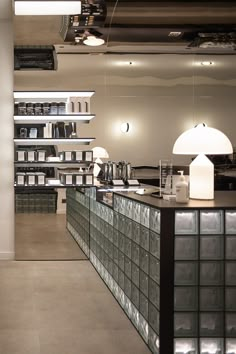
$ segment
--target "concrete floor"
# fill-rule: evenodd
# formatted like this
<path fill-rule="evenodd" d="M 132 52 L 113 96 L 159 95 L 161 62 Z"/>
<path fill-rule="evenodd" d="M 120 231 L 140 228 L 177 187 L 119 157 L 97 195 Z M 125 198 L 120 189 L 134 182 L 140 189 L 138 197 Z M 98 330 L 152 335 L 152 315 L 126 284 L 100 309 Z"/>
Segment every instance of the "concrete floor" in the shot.
<path fill-rule="evenodd" d="M 66 229 L 66 215 L 48 214 L 22 214 L 15 214 L 15 244 L 16 260 L 71 260 L 78 259 L 76 260 L 87 259 L 86 255 L 82 251 Z"/>
<path fill-rule="evenodd" d="M 121 354 L 149 354 L 149 350 L 92 266 L 89 261 L 0 261 L 0 354 Z"/>
<path fill-rule="evenodd" d="M 0 354 L 147 354 L 151 353 L 137 332 L 95 270 L 73 239 L 65 230 L 65 219 L 59 215 L 19 214 L 16 217 L 16 252 L 18 259 L 27 259 L 27 261 L 0 261 Z M 70 259 L 70 257 L 82 260 L 54 260 L 57 259 Z M 34 261 L 29 259 L 44 259 L 41 261 Z M 45 261 L 51 257 L 52 261 Z"/>

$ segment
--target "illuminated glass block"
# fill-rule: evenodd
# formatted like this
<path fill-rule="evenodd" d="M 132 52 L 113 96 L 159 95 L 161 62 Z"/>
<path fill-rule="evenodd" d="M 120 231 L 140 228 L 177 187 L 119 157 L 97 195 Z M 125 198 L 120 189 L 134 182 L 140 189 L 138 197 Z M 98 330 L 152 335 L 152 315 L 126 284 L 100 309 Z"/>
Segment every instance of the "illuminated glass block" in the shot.
<path fill-rule="evenodd" d="M 148 342 L 148 332 L 149 334 L 148 328 L 148 324 L 147 322 L 141 314 L 139 314 L 139 323 L 138 330 L 140 334 L 146 343 Z"/>
<path fill-rule="evenodd" d="M 131 219 L 126 218 L 125 220 L 124 231 L 124 235 L 130 239 L 132 238 L 132 225 L 133 223 Z"/>
<path fill-rule="evenodd" d="M 203 311 L 222 310 L 223 310 L 224 306 L 224 296 L 223 287 L 201 287 L 200 290 L 200 310 Z"/>
<path fill-rule="evenodd" d="M 137 203 L 138 202 L 133 202 L 133 210 L 132 219 L 138 223 L 140 223 L 140 216 L 141 208 L 141 204 Z"/>
<path fill-rule="evenodd" d="M 158 285 L 153 281 L 149 277 L 149 288 L 148 297 L 151 302 L 159 309 L 160 307 L 160 289 Z"/>
<path fill-rule="evenodd" d="M 149 325 L 148 332 L 148 344 L 152 351 L 152 353 L 157 354 L 159 354 L 159 339 L 158 335 L 154 332 L 152 328 Z"/>
<path fill-rule="evenodd" d="M 150 211 L 150 207 L 145 205 L 141 204 L 140 215 L 140 223 L 144 226 L 148 228 L 149 228 Z"/>
<path fill-rule="evenodd" d="M 235 337 L 236 339 L 236 313 L 226 313 L 226 335 L 229 337 Z M 235 348 L 236 350 L 236 345 Z"/>
<path fill-rule="evenodd" d="M 149 253 L 142 248 L 140 246 L 140 267 L 144 272 L 148 274 L 149 270 Z"/>
<path fill-rule="evenodd" d="M 143 248 L 148 251 L 149 249 L 149 229 L 143 226 L 141 226 L 140 241 L 140 246 Z"/>
<path fill-rule="evenodd" d="M 176 236 L 175 239 L 175 259 L 178 260 L 193 260 L 198 259 L 198 238 L 195 236 L 189 236 L 185 235 L 187 236 Z"/>
<path fill-rule="evenodd" d="M 159 234 L 160 234 L 160 210 L 151 208 L 150 211 L 150 224 L 149 226 L 151 230 Z"/>
<path fill-rule="evenodd" d="M 198 234 L 198 212 L 196 211 L 176 211 L 175 214 L 175 233 L 176 235 L 183 234 L 190 234 L 188 235 L 194 234 Z"/>
<path fill-rule="evenodd" d="M 224 266 L 223 262 L 201 262 L 200 265 L 200 284 L 203 285 L 222 285 L 224 281 Z"/>
<path fill-rule="evenodd" d="M 198 263 L 196 262 L 175 262 L 175 285 L 197 285 L 198 279 Z"/>
<path fill-rule="evenodd" d="M 236 311 L 236 300 L 235 302 L 236 296 L 236 288 L 234 287 L 228 287 L 230 288 L 226 288 L 225 299 L 226 306 L 226 310 L 231 311 Z"/>
<path fill-rule="evenodd" d="M 158 234 L 151 231 L 150 234 L 150 253 L 156 257 L 156 258 L 160 259 L 160 236 Z"/>
<path fill-rule="evenodd" d="M 129 199 L 126 199 L 125 210 L 125 214 L 128 218 L 132 219 L 133 209 L 133 201 Z"/>
<path fill-rule="evenodd" d="M 132 239 L 135 243 L 140 244 L 140 237 L 141 229 L 141 225 L 135 222 L 133 222 L 132 227 Z"/>
<path fill-rule="evenodd" d="M 149 255 L 149 275 L 153 280 L 159 284 L 160 282 L 160 263 L 156 258 L 151 255 Z"/>
<path fill-rule="evenodd" d="M 140 312 L 147 321 L 148 319 L 148 301 L 147 297 L 145 297 L 140 291 L 140 303 L 139 308 Z"/>
<path fill-rule="evenodd" d="M 174 326 L 175 336 L 180 337 L 193 337 L 197 336 L 198 330 L 197 314 L 193 312 L 178 312 L 180 313 L 175 313 L 174 318 Z"/>
<path fill-rule="evenodd" d="M 215 211 L 200 211 L 200 233 L 203 234 L 222 234 L 224 229 L 223 220 L 223 211 L 217 211 L 213 210 Z"/>
<path fill-rule="evenodd" d="M 196 287 L 175 287 L 175 291 L 174 302 L 175 310 L 184 311 L 196 311 L 198 308 L 198 292 Z"/>
<path fill-rule="evenodd" d="M 209 312 L 207 313 L 203 312 L 201 313 L 200 314 L 200 336 L 211 337 L 209 336 L 219 337 L 223 336 L 224 329 L 223 326 L 223 314 L 220 312 Z"/>
<path fill-rule="evenodd" d="M 230 211 L 226 211 L 225 214 L 225 224 L 226 234 L 235 234 L 236 236 L 236 211 L 234 210 Z"/>
<path fill-rule="evenodd" d="M 174 353 L 177 354 L 199 354 L 198 349 L 197 343 L 197 339 L 194 339 L 183 338 L 179 339 L 175 339 L 174 344 Z"/>
<path fill-rule="evenodd" d="M 236 236 L 227 236 L 226 239 L 226 259 L 232 259 L 236 260 Z"/>
<path fill-rule="evenodd" d="M 150 325 L 157 334 L 159 334 L 159 312 L 149 301 L 149 308 L 148 321 Z"/>
<path fill-rule="evenodd" d="M 222 236 L 218 235 L 216 236 L 201 236 L 200 239 L 200 257 L 201 259 L 210 260 L 222 259 L 224 256 L 224 240 Z"/>
<path fill-rule="evenodd" d="M 236 339 L 229 338 L 231 339 L 226 339 L 226 353 L 229 354 L 236 354 Z"/>
<path fill-rule="evenodd" d="M 219 338 L 204 338 L 200 339 L 200 354 L 224 354 L 224 343 L 223 339 Z"/>

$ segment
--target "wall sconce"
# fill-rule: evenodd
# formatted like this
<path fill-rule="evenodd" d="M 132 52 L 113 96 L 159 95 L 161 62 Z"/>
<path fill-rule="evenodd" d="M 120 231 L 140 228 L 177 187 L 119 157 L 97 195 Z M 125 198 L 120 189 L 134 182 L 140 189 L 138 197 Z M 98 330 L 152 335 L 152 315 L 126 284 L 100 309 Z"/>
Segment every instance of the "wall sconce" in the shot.
<path fill-rule="evenodd" d="M 190 165 L 190 198 L 208 200 L 214 199 L 214 164 L 209 160 L 205 154 L 212 155 L 231 154 L 233 151 L 232 144 L 226 135 L 220 131 L 216 129 L 208 127 L 204 124 L 200 124 L 195 127 L 186 131 L 179 136 L 174 145 L 173 150 L 173 154 L 198 155 L 197 156 Z"/>
<path fill-rule="evenodd" d="M 127 133 L 128 132 L 130 127 L 129 124 L 130 123 L 123 123 L 120 125 L 120 129 L 122 133 Z"/>
<path fill-rule="evenodd" d="M 60 1 L 54 0 L 50 1 L 44 0 L 37 1 L 29 0 L 24 1 L 22 0 L 14 0 L 14 9 L 15 15 L 76 15 L 81 14 L 81 1 L 75 0 L 58 0 Z"/>

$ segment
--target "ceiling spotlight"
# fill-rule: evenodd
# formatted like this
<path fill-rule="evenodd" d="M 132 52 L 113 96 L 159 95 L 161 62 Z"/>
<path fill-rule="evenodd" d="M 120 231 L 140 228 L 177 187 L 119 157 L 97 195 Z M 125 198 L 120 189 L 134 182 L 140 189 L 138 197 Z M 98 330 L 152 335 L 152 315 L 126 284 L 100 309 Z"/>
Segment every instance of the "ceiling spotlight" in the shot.
<path fill-rule="evenodd" d="M 104 44 L 106 42 L 103 39 L 95 37 L 96 36 L 89 35 L 91 36 L 89 36 L 82 42 L 86 45 L 91 46 L 99 46 Z"/>

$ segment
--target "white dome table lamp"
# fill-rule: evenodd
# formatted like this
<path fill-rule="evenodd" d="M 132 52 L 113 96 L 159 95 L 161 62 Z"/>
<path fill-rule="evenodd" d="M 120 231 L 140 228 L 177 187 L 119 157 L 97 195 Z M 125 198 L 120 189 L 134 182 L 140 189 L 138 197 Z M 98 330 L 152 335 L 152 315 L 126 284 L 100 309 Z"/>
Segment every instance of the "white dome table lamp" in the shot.
<path fill-rule="evenodd" d="M 209 160 L 205 154 L 211 155 L 230 154 L 233 152 L 232 144 L 226 135 L 220 131 L 214 128 L 207 127 L 207 125 L 203 123 L 198 125 L 195 127 L 186 131 L 179 136 L 174 145 L 173 150 L 173 154 L 196 155 L 197 156 L 190 165 L 189 182 L 190 180 L 190 198 L 208 200 L 214 199 L 214 164 Z"/>
<path fill-rule="evenodd" d="M 109 155 L 106 149 L 101 147 L 96 147 L 92 148 L 93 153 L 93 157 L 95 160 L 94 168 L 93 173 L 95 177 L 97 177 L 101 168 L 100 168 L 98 164 L 102 164 L 104 162 L 100 159 L 103 158 L 109 158 Z"/>

